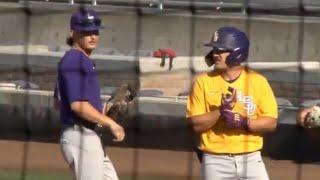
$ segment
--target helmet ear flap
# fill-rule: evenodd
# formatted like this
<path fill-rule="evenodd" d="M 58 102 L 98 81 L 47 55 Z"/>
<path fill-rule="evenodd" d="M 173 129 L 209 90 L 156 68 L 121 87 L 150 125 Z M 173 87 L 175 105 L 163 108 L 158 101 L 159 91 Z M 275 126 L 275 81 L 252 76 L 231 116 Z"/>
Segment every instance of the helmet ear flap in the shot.
<path fill-rule="evenodd" d="M 244 48 L 236 48 L 235 50 L 231 52 L 229 56 L 228 56 L 226 60 L 226 64 L 230 66 L 234 65 L 238 65 L 246 60 L 248 56 L 248 51 Z"/>
<path fill-rule="evenodd" d="M 213 56 L 214 50 L 211 50 L 205 57 L 205 61 L 208 67 L 211 67 L 213 64 L 214 66 L 215 60 Z"/>

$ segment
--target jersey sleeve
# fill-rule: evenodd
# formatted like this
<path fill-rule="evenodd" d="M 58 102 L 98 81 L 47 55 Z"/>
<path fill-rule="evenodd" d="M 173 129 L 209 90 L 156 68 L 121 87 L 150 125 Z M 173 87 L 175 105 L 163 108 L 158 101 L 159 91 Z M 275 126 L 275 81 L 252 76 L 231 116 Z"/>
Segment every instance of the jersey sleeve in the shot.
<path fill-rule="evenodd" d="M 260 86 L 259 90 L 260 92 L 260 100 L 258 105 L 260 113 L 260 116 L 262 116 L 274 118 L 278 118 L 278 109 L 276 99 L 274 95 L 273 91 L 267 80 L 264 77 Z"/>
<path fill-rule="evenodd" d="M 76 58 L 79 58 L 72 61 L 72 64 L 70 63 L 66 65 L 63 69 L 61 74 L 62 74 L 63 87 L 69 102 L 70 103 L 77 101 L 88 101 L 90 97 L 89 85 L 88 80 L 88 76 L 89 76 L 87 68 L 90 68 L 85 64 L 85 60 L 81 59 L 81 56 Z"/>
<path fill-rule="evenodd" d="M 187 104 L 187 115 L 185 116 L 190 117 L 205 114 L 206 112 L 205 103 L 204 88 L 202 83 L 201 82 L 199 77 L 197 77 L 194 82 L 190 93 L 188 97 Z"/>

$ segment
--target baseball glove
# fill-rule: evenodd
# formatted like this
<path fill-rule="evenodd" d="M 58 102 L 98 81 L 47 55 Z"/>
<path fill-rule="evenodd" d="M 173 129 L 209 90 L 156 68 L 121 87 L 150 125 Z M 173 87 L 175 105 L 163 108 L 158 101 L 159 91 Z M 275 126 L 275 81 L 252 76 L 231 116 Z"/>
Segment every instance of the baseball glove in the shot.
<path fill-rule="evenodd" d="M 316 106 L 314 106 L 311 112 L 306 116 L 305 125 L 310 128 L 320 127 L 320 107 Z"/>
<path fill-rule="evenodd" d="M 131 87 L 126 84 L 123 84 L 114 92 L 105 104 L 104 107 L 103 113 L 107 116 L 111 118 L 116 121 L 121 121 L 119 120 L 125 118 L 126 115 L 128 115 L 128 110 L 129 106 L 132 102 L 135 96 L 135 94 Z M 95 129 L 96 133 L 102 136 L 104 129 L 100 124 L 98 124 Z"/>
<path fill-rule="evenodd" d="M 119 120 L 120 117 L 126 115 L 128 111 L 128 107 L 129 105 L 132 101 L 134 97 L 134 94 L 131 88 L 126 84 L 124 84 L 119 87 L 114 94 L 112 94 L 110 99 L 106 102 L 104 109 L 104 114 L 109 117 L 115 120 Z"/>

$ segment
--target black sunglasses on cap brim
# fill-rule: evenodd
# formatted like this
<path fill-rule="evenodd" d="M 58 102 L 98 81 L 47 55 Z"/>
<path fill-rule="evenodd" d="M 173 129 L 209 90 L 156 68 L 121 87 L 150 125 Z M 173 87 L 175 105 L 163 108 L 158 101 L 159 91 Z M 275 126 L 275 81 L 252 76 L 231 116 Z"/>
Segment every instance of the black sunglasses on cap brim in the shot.
<path fill-rule="evenodd" d="M 100 26 L 101 24 L 101 19 L 84 19 L 86 20 L 82 20 L 78 22 L 77 23 L 77 24 L 83 27 L 84 27 Z"/>

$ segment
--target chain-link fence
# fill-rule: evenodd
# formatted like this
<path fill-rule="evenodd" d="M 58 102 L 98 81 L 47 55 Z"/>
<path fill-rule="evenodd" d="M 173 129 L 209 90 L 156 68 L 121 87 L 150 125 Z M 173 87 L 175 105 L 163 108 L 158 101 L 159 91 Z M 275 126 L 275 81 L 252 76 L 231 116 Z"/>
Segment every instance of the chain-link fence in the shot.
<path fill-rule="evenodd" d="M 313 0 L 284 0 L 278 1 L 242 0 L 219 1 L 211 0 L 191 1 L 183 0 L 43 0 L 33 1 L 0 1 L 0 65 L 1 71 L 0 82 L 0 110 L 2 115 L 0 129 L 1 140 L 0 157 L 0 179 L 72 179 L 67 166 L 63 159 L 59 145 L 61 126 L 59 112 L 53 108 L 53 93 L 57 79 L 57 67 L 60 60 L 69 47 L 64 43 L 69 33 L 69 24 L 71 13 L 84 6 L 94 9 L 100 13 L 103 24 L 108 27 L 100 33 L 99 45 L 92 56 L 98 73 L 102 102 L 107 101 L 115 90 L 123 84 L 127 84 L 134 89 L 136 95 L 126 115 L 119 122 L 126 130 L 126 141 L 119 143 L 112 142 L 111 132 L 105 131 L 101 139 L 107 146 L 106 150 L 114 165 L 120 179 L 200 179 L 200 164 L 196 156 L 197 136 L 189 129 L 186 117 L 186 101 L 195 75 L 212 70 L 205 64 L 204 57 L 210 50 L 203 45 L 211 40 L 212 34 L 221 26 L 234 26 L 246 32 L 250 40 L 250 53 L 247 65 L 265 76 L 269 81 L 277 99 L 279 112 L 278 126 L 276 131 L 264 135 L 263 157 L 270 179 L 316 179 L 319 175 L 319 142 L 318 129 L 306 130 L 296 125 L 296 115 L 300 109 L 317 104 L 320 98 L 319 72 L 320 2 Z M 170 49 L 176 55 L 172 58 L 159 58 L 156 54 L 159 49 Z"/>

